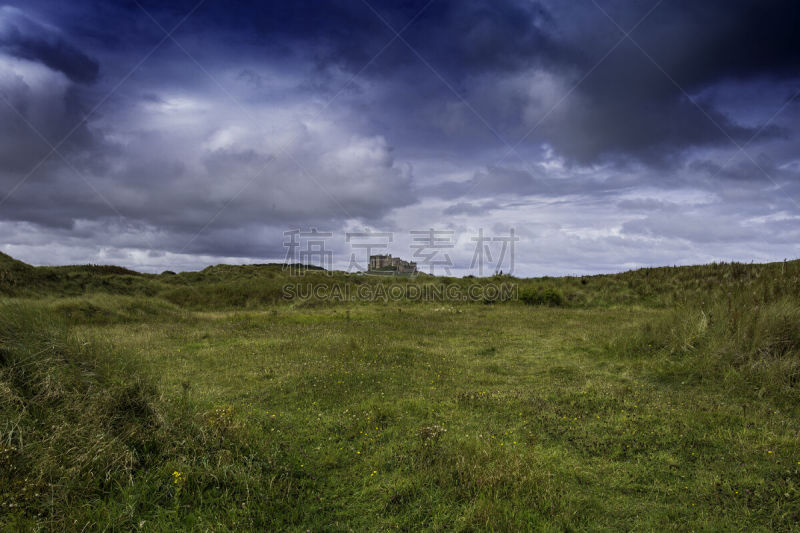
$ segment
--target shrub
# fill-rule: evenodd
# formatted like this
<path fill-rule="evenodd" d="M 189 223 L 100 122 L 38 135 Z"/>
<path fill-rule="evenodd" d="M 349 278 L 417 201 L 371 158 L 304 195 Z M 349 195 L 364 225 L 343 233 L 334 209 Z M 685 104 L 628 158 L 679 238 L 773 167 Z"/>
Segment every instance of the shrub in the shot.
<path fill-rule="evenodd" d="M 528 288 L 520 291 L 519 300 L 528 305 L 544 305 L 554 307 L 562 306 L 564 303 L 564 299 L 561 293 L 551 288 L 542 289 Z"/>

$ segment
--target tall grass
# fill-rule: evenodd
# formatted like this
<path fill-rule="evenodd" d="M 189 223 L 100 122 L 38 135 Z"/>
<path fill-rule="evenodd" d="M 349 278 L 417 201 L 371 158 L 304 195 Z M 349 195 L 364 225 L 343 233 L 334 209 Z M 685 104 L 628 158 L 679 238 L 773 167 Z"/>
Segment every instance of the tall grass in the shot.
<path fill-rule="evenodd" d="M 244 427 L 233 406 L 202 405 L 188 399 L 192 384 L 186 381 L 183 391 L 163 398 L 146 372 L 134 364 L 123 349 L 96 341 L 88 342 L 72 334 L 74 320 L 52 306 L 33 302 L 0 302 L 0 530 L 86 530 L 112 525 L 120 530 L 136 530 L 157 522 L 159 528 L 216 529 L 222 516 L 226 523 L 260 530 L 294 513 L 290 500 L 304 476 L 290 471 L 282 450 L 276 450 L 257 428 Z M 255 501 L 256 493 L 267 501 Z"/>
<path fill-rule="evenodd" d="M 0 305 L 0 480 L 0 508 L 7 519 L 7 525 L 20 525 L 33 517 L 46 521 L 53 527 L 65 527 L 68 510 L 105 497 L 119 486 L 127 484 L 152 451 L 160 448 L 154 432 L 161 422 L 154 405 L 154 389 L 130 372 L 125 372 L 125 381 L 117 379 L 94 347 L 69 335 L 65 322 L 38 306 L 7 303 Z"/>
<path fill-rule="evenodd" d="M 754 301 L 740 294 L 712 300 L 682 305 L 649 322 L 638 333 L 621 332 L 612 347 L 616 352 L 632 356 L 656 357 L 670 373 L 696 379 L 723 381 L 738 393 L 761 396 L 769 396 L 779 401 L 795 401 L 800 398 L 800 301 L 794 298 L 780 297 L 771 301 Z"/>

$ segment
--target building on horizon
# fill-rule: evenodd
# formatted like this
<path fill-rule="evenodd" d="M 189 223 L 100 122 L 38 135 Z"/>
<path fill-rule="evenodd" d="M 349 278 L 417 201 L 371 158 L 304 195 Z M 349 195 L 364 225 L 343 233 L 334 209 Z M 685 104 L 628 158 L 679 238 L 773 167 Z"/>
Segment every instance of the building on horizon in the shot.
<path fill-rule="evenodd" d="M 394 257 L 390 254 L 385 255 L 371 255 L 369 259 L 369 267 L 368 271 L 372 272 L 376 271 L 385 272 L 392 272 L 404 274 L 412 274 L 417 273 L 417 266 L 416 262 L 412 262 L 406 261 L 398 257 Z"/>

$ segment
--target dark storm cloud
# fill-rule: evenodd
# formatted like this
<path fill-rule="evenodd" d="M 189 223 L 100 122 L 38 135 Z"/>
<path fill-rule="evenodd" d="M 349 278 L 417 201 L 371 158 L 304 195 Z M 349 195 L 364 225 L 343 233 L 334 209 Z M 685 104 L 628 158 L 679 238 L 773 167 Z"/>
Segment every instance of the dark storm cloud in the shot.
<path fill-rule="evenodd" d="M 798 192 L 796 105 L 788 105 L 767 128 L 759 126 L 794 94 L 800 80 L 800 4 L 786 0 L 645 1 L 597 0 L 626 32 L 657 6 L 627 39 L 610 51 L 624 35 L 594 3 L 547 0 L 373 0 L 270 2 L 170 1 L 100 1 L 24 0 L 0 9 L 0 89 L 12 107 L 0 104 L 0 198 L 16 190 L 0 208 L 0 223 L 27 223 L 111 247 L 148 248 L 232 257 L 257 256 L 285 225 L 315 223 L 338 229 L 351 220 L 375 225 L 436 224 L 437 218 L 499 217 L 533 207 L 532 196 L 548 206 L 597 204 L 596 217 L 640 216 L 641 221 L 608 222 L 605 264 L 613 264 L 613 250 L 646 250 L 649 245 L 621 240 L 669 238 L 732 244 L 739 227 L 745 239 L 779 228 L 785 244 L 788 222 L 740 224 L 714 212 L 720 228 L 702 237 L 704 213 L 696 211 L 684 222 L 678 214 L 681 199 L 629 198 L 638 188 L 656 189 L 666 195 L 692 189 L 734 207 L 740 217 L 765 217 L 771 209 L 785 212 Z M 50 150 L 37 131 L 52 143 L 72 135 L 18 190 L 13 188 Z M 735 143 L 746 147 L 754 162 L 738 153 Z M 571 235 L 580 246 L 600 242 Z M 162 32 L 177 27 L 174 44 Z M 579 221 L 587 232 L 596 229 L 588 219 Z M 381 18 L 398 31 L 406 27 L 400 40 Z"/>
<path fill-rule="evenodd" d="M 714 102 L 703 97 L 703 91 L 711 87 L 764 77 L 775 80 L 797 77 L 800 66 L 800 35 L 797 31 L 800 5 L 792 1 L 755 2 L 718 0 L 698 2 L 680 0 L 661 3 L 608 57 L 602 58 L 622 37 L 620 30 L 599 8 L 552 3 L 573 45 L 584 54 L 577 72 L 587 72 L 599 62 L 599 66 L 582 82 L 575 94 L 575 105 L 570 106 L 561 121 L 543 124 L 544 133 L 559 151 L 576 162 L 586 164 L 609 158 L 637 158 L 651 163 L 676 164 L 683 150 L 705 146 L 720 146 L 742 143 L 756 131 L 715 109 Z M 601 7 L 626 31 L 635 26 L 657 2 L 632 4 L 628 2 L 600 2 Z M 768 137 L 779 132 L 769 127 L 761 136 Z"/>
<path fill-rule="evenodd" d="M 292 2 L 267 2 L 248 0 L 233 5 L 210 2 L 199 10 L 188 24 L 195 27 L 209 26 L 218 31 L 236 33 L 241 44 L 255 45 L 265 53 L 284 54 L 294 51 L 311 54 L 324 69 L 336 64 L 358 71 L 392 40 L 394 33 L 386 24 L 399 31 L 408 25 L 402 37 L 440 68 L 459 76 L 479 70 L 501 71 L 526 66 L 538 58 L 554 59 L 563 52 L 543 28 L 553 22 L 548 12 L 539 2 L 475 0 L 468 2 L 453 0 L 407 0 L 400 2 L 385 0 L 326 2 L 299 0 Z M 396 46 L 387 48 L 381 61 L 375 61 L 372 75 L 382 75 L 405 66 L 417 67 L 420 61 L 397 39 Z M 197 4 L 188 0 L 172 4 L 166 12 L 161 2 L 140 2 L 148 10 L 173 22 Z"/>
<path fill-rule="evenodd" d="M 72 44 L 58 29 L 29 17 L 21 10 L 8 6 L 0 6 L 0 122 L 3 126 L 0 130 L 0 200 L 38 164 L 42 170 L 37 177 L 40 186 L 52 185 L 54 175 L 61 171 L 62 161 L 54 164 L 51 146 L 64 139 L 61 151 L 65 153 L 79 152 L 89 147 L 99 148 L 103 142 L 93 134 L 82 120 L 88 106 L 77 88 L 97 81 L 99 64 L 87 54 Z M 9 65 L 3 56 L 12 58 L 19 64 Z M 30 206 L 30 212 L 37 212 L 38 206 Z"/>
<path fill-rule="evenodd" d="M 563 95 L 623 37 L 617 27 L 593 3 L 534 2 L 519 0 L 458 2 L 454 0 L 317 2 L 304 0 L 295 2 L 238 2 L 234 5 L 210 2 L 201 5 L 176 34 L 178 39 L 190 43 L 194 35 L 218 36 L 221 59 L 259 57 L 286 64 L 307 60 L 318 66 L 317 83 L 305 86 L 311 90 L 336 93 L 344 80 L 332 80 L 327 73 L 335 66 L 360 75 L 347 89 L 357 92 L 362 84 L 371 83 L 371 95 L 354 98 L 375 125 L 386 127 L 402 145 L 436 143 L 449 150 L 501 144 L 506 138 L 513 144 L 545 116 L 556 101 L 548 100 L 531 113 L 538 88 L 526 78 L 509 86 L 503 78 L 527 72 L 546 72 L 560 82 Z M 677 164 L 685 149 L 740 143 L 756 131 L 719 110 L 702 92 L 712 86 L 760 77 L 784 78 L 797 76 L 800 58 L 797 3 L 786 0 L 764 2 L 711 0 L 706 2 L 663 1 L 630 35 L 640 46 L 624 40 L 577 88 L 527 139 L 532 144 L 547 142 L 570 161 L 584 165 L 600 161 L 636 159 L 653 164 Z M 140 2 L 165 29 L 179 23 L 198 3 L 188 0 L 177 2 Z M 130 39 L 159 38 L 159 30 L 135 3 L 127 2 L 108 7 L 120 21 L 136 21 L 137 32 Z M 634 4 L 616 1 L 598 3 L 626 30 L 641 20 L 657 1 Z M 130 34 L 129 25 L 110 20 L 93 32 L 109 36 Z M 380 17 L 398 31 L 410 23 L 403 36 L 413 51 L 398 39 L 384 49 L 395 36 Z M 263 77 L 252 69 L 240 69 L 257 88 Z M 210 53 L 211 46 L 187 46 L 194 54 Z M 75 11 L 84 14 L 94 2 L 76 2 Z M 773 126 L 762 133 L 766 139 L 778 133 Z M 70 28 L 88 29 L 73 21 Z M 468 100 L 466 106 L 454 91 Z"/>
<path fill-rule="evenodd" d="M 452 148 L 502 143 L 497 135 L 516 141 L 550 110 L 550 100 L 526 119 L 526 109 L 537 96 L 530 83 L 504 84 L 504 77 L 540 70 L 562 81 L 565 93 L 611 49 L 623 34 L 594 4 L 539 3 L 519 0 L 462 2 L 417 0 L 398 3 L 385 1 L 344 2 L 243 3 L 232 9 L 213 6 L 199 11 L 192 24 L 238 33 L 240 43 L 276 57 L 309 57 L 324 70 L 336 65 L 382 85 L 375 103 L 366 107 L 370 115 L 391 129 L 404 143 L 433 142 Z M 715 108 L 715 102 L 702 94 L 707 88 L 757 78 L 783 79 L 796 77 L 800 66 L 799 4 L 789 0 L 763 2 L 715 0 L 706 2 L 664 1 L 630 35 L 635 42 L 625 39 L 577 88 L 574 95 L 560 104 L 563 114 L 552 114 L 529 139 L 533 143 L 547 142 L 570 160 L 582 165 L 607 160 L 637 159 L 653 164 L 678 164 L 685 149 L 741 143 L 757 130 Z M 600 6 L 627 31 L 657 3 L 600 2 Z M 410 48 L 399 39 L 383 50 L 394 36 L 379 17 L 398 30 L 413 20 L 402 36 Z M 773 126 L 761 133 L 766 139 L 780 132 Z M 169 20 L 177 18 L 181 11 L 173 8 Z M 148 9 L 160 10 L 154 2 Z"/>
<path fill-rule="evenodd" d="M 610 160 L 638 160 L 662 166 L 679 166 L 685 150 L 706 146 L 715 147 L 744 143 L 757 130 L 716 108 L 714 100 L 703 95 L 708 88 L 760 78 L 779 80 L 797 77 L 800 64 L 799 4 L 788 0 L 766 2 L 713 0 L 708 2 L 662 2 L 630 35 L 596 68 L 540 127 L 528 140 L 533 143 L 547 142 L 570 161 L 583 165 Z M 500 2 L 433 2 L 403 34 L 413 51 L 397 39 L 361 76 L 382 81 L 384 96 L 368 110 L 405 142 L 437 143 L 450 149 L 502 144 L 499 135 L 513 143 L 529 131 L 559 100 L 549 100 L 526 118 L 526 110 L 538 96 L 532 82 L 504 83 L 505 76 L 534 71 L 546 72 L 562 83 L 561 93 L 565 93 L 590 71 L 623 35 L 595 5 L 509 1 Z M 344 2 L 332 7 L 310 9 L 303 1 L 287 7 L 261 9 L 249 23 L 255 34 L 279 42 L 293 42 L 324 65 L 339 64 L 353 72 L 360 71 L 393 35 L 363 2 Z M 656 3 L 600 2 L 600 6 L 626 30 L 637 24 Z M 425 7 L 426 2 L 371 2 L 375 10 L 398 30 Z M 786 134 L 773 125 L 760 132 L 764 139 Z M 467 99 L 467 105 L 452 90 Z"/>
<path fill-rule="evenodd" d="M 93 92 L 77 90 L 77 82 L 90 81 L 89 71 L 65 60 L 89 56 L 65 44 L 57 30 L 35 22 L 18 9 L 5 7 L 0 20 L 7 43 L 51 42 L 70 52 L 54 62 L 55 54 L 22 54 L 21 47 L 0 49 L 8 56 L 25 59 L 32 64 L 2 63 L 0 71 L 0 88 L 8 102 L 0 106 L 0 136 L 0 220 L 32 222 L 49 230 L 59 228 L 77 232 L 78 221 L 129 219 L 132 226 L 169 232 L 157 235 L 158 245 L 173 248 L 212 222 L 203 235 L 191 239 L 186 251 L 239 255 L 265 247 L 253 241 L 256 231 L 240 231 L 235 238 L 218 233 L 257 224 L 323 223 L 337 228 L 346 217 L 374 221 L 396 206 L 414 201 L 409 172 L 396 166 L 389 147 L 380 136 L 359 134 L 320 116 L 311 128 L 285 120 L 274 129 L 280 140 L 265 139 L 257 128 L 261 122 L 248 115 L 262 106 L 259 102 L 244 110 L 238 100 L 214 93 L 215 103 L 211 107 L 201 85 L 190 95 L 185 89 L 185 68 L 170 69 L 171 57 L 154 58 L 118 91 L 106 86 Z M 113 33 L 116 19 L 110 17 L 95 34 L 73 36 L 76 40 L 90 43 L 106 32 Z M 120 64 L 139 62 L 145 51 L 136 48 L 119 57 Z M 264 114 L 271 120 L 284 107 L 283 103 L 266 101 Z M 143 14 L 129 6 L 112 6 L 116 13 Z M 82 116 L 99 103 L 105 103 L 86 124 Z M 67 28 L 80 32 L 80 24 L 64 14 Z M 284 98 L 290 107 L 303 105 L 291 96 Z M 75 3 L 75 11 L 85 15 L 87 4 Z M 156 17 L 180 11 L 155 9 Z M 153 245 L 152 239 L 138 239 L 139 246 Z M 68 80 L 60 80 L 55 73 L 65 74 Z M 46 3 L 34 2 L 42 12 Z M 52 145 L 59 145 L 58 153 L 51 153 Z M 182 56 L 181 68 L 190 61 Z M 144 21 L 151 30 L 153 22 Z"/>
<path fill-rule="evenodd" d="M 643 46 L 647 45 L 651 54 L 681 85 L 693 89 L 724 79 L 734 80 L 766 75 L 776 78 L 796 78 L 800 64 L 800 34 L 796 31 L 800 24 L 800 4 L 790 0 L 769 0 L 758 2 L 743 0 L 718 0 L 702 2 L 682 0 L 675 2 L 667 2 L 669 9 L 662 19 L 656 18 L 636 33 L 635 37 Z M 662 46 L 667 38 L 673 46 Z M 675 27 L 674 33 L 668 30 Z"/>
<path fill-rule="evenodd" d="M 29 18 L 20 10 L 10 7 L 0 7 L 0 50 L 17 57 L 41 63 L 54 70 L 62 73 L 67 76 L 70 80 L 81 83 L 90 83 L 95 81 L 99 72 L 99 66 L 96 61 L 68 42 L 53 29 L 45 26 Z"/>

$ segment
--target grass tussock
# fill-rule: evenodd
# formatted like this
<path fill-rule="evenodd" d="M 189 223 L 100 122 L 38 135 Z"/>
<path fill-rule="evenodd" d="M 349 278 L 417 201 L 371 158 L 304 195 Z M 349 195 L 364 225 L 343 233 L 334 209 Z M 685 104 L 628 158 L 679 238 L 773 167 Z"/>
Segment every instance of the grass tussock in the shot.
<path fill-rule="evenodd" d="M 127 485 L 137 470 L 145 466 L 148 456 L 161 445 L 154 437 L 161 421 L 154 404 L 155 390 L 129 371 L 124 382 L 116 378 L 92 346 L 71 336 L 64 321 L 40 308 L 17 304 L 5 304 L 0 307 L 0 474 L 0 505 L 10 524 L 35 517 L 45 520 L 52 526 L 66 526 L 67 509 L 81 506 L 95 498 L 103 498 L 121 486 Z"/>
<path fill-rule="evenodd" d="M 127 324 L 139 322 L 149 322 L 161 320 L 180 320 L 186 315 L 179 307 L 164 300 L 126 296 L 118 296 L 106 294 L 92 294 L 79 297 L 62 298 L 50 301 L 44 301 L 45 308 L 56 315 L 64 318 L 70 325 L 85 324 L 107 325 L 116 324 Z"/>
<path fill-rule="evenodd" d="M 700 380 L 718 380 L 726 382 L 735 392 L 773 398 L 778 401 L 796 401 L 800 396 L 800 300 L 782 297 L 772 301 L 755 301 L 731 296 L 711 302 L 681 306 L 647 322 L 638 332 L 622 331 L 612 345 L 612 352 L 635 357 L 655 357 L 664 362 L 664 372 Z"/>

